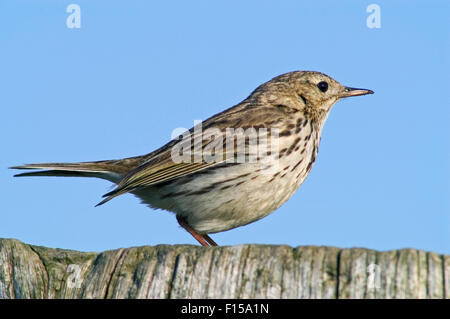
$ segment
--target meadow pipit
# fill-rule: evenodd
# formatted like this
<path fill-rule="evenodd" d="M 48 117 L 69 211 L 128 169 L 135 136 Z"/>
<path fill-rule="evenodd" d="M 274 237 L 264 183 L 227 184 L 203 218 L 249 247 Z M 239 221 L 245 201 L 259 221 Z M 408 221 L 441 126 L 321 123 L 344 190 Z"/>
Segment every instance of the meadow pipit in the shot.
<path fill-rule="evenodd" d="M 316 159 L 323 125 L 333 105 L 341 98 L 374 93 L 370 90 L 346 87 L 320 72 L 296 71 L 278 76 L 258 87 L 242 102 L 212 117 L 158 149 L 146 155 L 116 160 L 74 163 L 53 163 L 33 164 L 11 167 L 15 169 L 42 169 L 14 176 L 74 176 L 103 178 L 117 184 L 114 190 L 106 194 L 100 205 L 121 194 L 132 193 L 150 207 L 174 212 L 180 225 L 204 246 L 217 245 L 207 234 L 224 231 L 253 222 L 270 214 L 288 200 L 306 178 Z"/>

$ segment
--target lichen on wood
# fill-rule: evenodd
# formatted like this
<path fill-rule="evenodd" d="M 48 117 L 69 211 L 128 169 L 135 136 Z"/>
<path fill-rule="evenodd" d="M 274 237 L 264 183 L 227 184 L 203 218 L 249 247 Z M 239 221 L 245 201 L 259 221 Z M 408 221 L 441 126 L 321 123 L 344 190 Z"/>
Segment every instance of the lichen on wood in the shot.
<path fill-rule="evenodd" d="M 342 249 L 331 247 L 302 246 L 294 248 L 287 246 L 263 245 L 242 245 L 230 247 L 203 247 L 187 245 L 164 245 L 124 248 L 97 253 L 58 249 L 29 245 L 14 239 L 0 239 L 0 298 L 448 298 L 450 294 L 450 256 L 410 249 L 382 252 L 362 248 Z"/>

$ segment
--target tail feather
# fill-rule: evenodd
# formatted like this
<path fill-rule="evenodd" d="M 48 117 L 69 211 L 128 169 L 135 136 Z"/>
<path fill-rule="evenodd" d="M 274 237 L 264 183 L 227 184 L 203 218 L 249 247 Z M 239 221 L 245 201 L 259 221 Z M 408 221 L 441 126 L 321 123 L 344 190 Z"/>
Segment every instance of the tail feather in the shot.
<path fill-rule="evenodd" d="M 52 170 L 43 170 L 41 171 L 36 171 L 23 173 L 15 174 L 14 177 L 18 177 L 39 176 L 63 177 L 100 177 L 105 173 L 88 172 L 74 171 Z"/>
<path fill-rule="evenodd" d="M 90 162 L 68 163 L 50 163 L 28 164 L 10 167 L 10 169 L 33 170 L 33 171 L 16 174 L 15 177 L 38 176 L 76 177 L 95 177 L 105 179 L 117 184 L 120 182 L 125 175 L 143 163 L 147 159 L 149 155 L 145 155 L 116 160 L 111 160 Z M 116 196 L 113 196 L 101 202 L 100 205 Z"/>
<path fill-rule="evenodd" d="M 26 164 L 18 166 L 13 166 L 9 169 L 44 169 L 63 170 L 86 171 L 109 171 L 111 166 L 107 161 L 100 162 L 90 162 L 68 163 L 48 163 Z"/>
<path fill-rule="evenodd" d="M 16 177 L 39 176 L 73 177 L 95 177 L 105 179 L 116 183 L 124 176 L 115 169 L 116 161 L 103 161 L 101 162 L 92 162 L 70 163 L 50 163 L 28 164 L 10 167 L 10 169 L 37 170 L 36 171 L 21 173 L 14 175 Z"/>

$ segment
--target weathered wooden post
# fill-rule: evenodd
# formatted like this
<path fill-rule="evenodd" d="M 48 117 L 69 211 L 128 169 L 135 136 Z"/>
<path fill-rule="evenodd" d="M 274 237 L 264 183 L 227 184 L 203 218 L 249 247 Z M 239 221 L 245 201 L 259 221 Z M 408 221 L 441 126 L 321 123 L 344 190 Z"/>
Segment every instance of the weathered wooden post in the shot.
<path fill-rule="evenodd" d="M 299 247 L 259 245 L 245 245 L 229 247 L 170 246 L 166 245 L 137 247 L 94 253 L 87 253 L 28 245 L 13 239 L 0 239 L 0 298 L 450 298 L 450 256 L 410 249 L 384 252 L 358 248 L 342 249 L 331 247 Z"/>

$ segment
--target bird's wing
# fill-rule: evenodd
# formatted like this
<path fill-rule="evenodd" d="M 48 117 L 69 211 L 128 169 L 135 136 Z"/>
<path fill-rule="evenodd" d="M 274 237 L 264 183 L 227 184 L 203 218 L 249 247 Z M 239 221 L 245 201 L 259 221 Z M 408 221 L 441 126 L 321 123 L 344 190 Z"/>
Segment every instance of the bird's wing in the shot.
<path fill-rule="evenodd" d="M 166 163 L 158 165 L 146 164 L 132 172 L 122 180 L 114 190 L 104 195 L 105 199 L 98 204 L 97 207 L 118 196 L 136 189 L 150 186 L 177 178 L 182 176 L 187 175 L 218 164 L 216 161 L 212 163 Z"/>
<path fill-rule="evenodd" d="M 171 180 L 222 164 L 228 159 L 233 158 L 238 152 L 239 145 L 235 145 L 231 150 L 222 146 L 222 156 L 216 157 L 214 161 L 207 163 L 202 155 L 199 160 L 195 160 L 194 154 L 196 149 L 197 137 L 201 142 L 200 153 L 213 140 L 205 140 L 203 136 L 196 136 L 210 128 L 219 129 L 224 133 L 224 128 L 237 128 L 242 127 L 243 116 L 246 116 L 245 123 L 255 127 L 263 125 L 267 118 L 266 116 L 261 116 L 260 112 L 256 110 L 248 112 L 245 104 L 240 104 L 228 110 L 212 117 L 202 123 L 202 132 L 198 133 L 194 128 L 190 129 L 179 141 L 173 140 L 158 150 L 150 154 L 151 156 L 142 164 L 130 172 L 122 179 L 114 190 L 104 195 L 105 199 L 96 206 L 101 205 L 114 198 L 125 193 L 141 188 L 147 187 Z M 172 150 L 181 144 L 188 142 L 188 148 L 194 151 L 189 162 L 174 162 L 172 156 Z M 272 121 L 275 119 L 280 120 L 283 116 L 278 113 L 271 117 Z M 191 138 L 186 139 L 187 136 Z"/>

